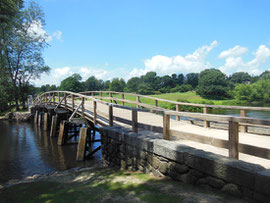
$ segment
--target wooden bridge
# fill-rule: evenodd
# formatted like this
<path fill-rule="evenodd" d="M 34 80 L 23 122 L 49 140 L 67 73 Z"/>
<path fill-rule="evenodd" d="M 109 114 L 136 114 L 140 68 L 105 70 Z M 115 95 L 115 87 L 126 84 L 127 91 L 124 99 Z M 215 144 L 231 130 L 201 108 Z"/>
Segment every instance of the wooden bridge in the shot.
<path fill-rule="evenodd" d="M 270 169 L 270 136 L 247 133 L 249 126 L 257 126 L 270 128 L 270 120 L 265 120 L 246 117 L 246 110 L 251 110 L 270 111 L 270 108 L 262 107 L 229 106 L 196 104 L 173 101 L 147 96 L 128 93 L 105 91 L 92 91 L 79 93 L 75 93 L 66 91 L 53 91 L 44 93 L 35 99 L 34 104 L 37 107 L 43 106 L 56 112 L 61 113 L 61 111 L 69 110 L 72 114 L 66 120 L 72 123 L 83 124 L 92 123 L 91 130 L 98 130 L 94 125 L 101 126 L 119 126 L 130 127 L 134 133 L 147 133 L 145 130 L 157 132 L 158 137 L 161 133 L 163 139 L 175 141 L 200 149 L 242 160 L 260 164 Z M 240 111 L 240 117 L 232 116 L 208 114 L 209 108 L 236 109 Z M 180 111 L 181 105 L 199 107 L 203 108 L 203 113 L 193 113 Z M 182 121 L 181 116 L 203 121 L 204 127 L 193 125 Z M 79 141 L 83 140 L 78 146 L 78 151 L 84 151 L 86 140 L 86 129 L 81 130 Z M 63 144 L 64 130 L 65 122 L 62 122 L 59 131 L 58 144 Z M 216 129 L 211 127 L 211 122 L 226 124 L 228 130 Z M 51 136 L 54 136 L 57 123 L 53 117 L 51 123 Z M 175 106 L 175 110 L 166 109 L 161 107 L 165 102 Z M 85 151 L 83 154 L 78 153 L 76 158 L 83 159 Z M 37 114 L 35 118 L 37 124 L 42 121 Z M 75 118 L 76 114 L 80 116 L 80 118 Z M 93 138 L 91 142 L 96 142 Z M 144 103 L 145 99 L 149 102 Z M 44 123 L 48 121 L 43 119 Z"/>

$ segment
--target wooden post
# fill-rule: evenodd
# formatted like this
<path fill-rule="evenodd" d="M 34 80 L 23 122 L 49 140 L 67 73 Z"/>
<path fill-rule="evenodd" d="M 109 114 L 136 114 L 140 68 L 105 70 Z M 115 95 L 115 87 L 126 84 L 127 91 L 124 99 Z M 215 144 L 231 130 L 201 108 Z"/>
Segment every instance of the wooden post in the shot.
<path fill-rule="evenodd" d="M 246 125 L 241 125 L 240 127 L 240 131 L 244 133 L 245 133 L 249 130 L 248 129 Z M 242 117 L 246 117 L 246 110 L 242 109 L 240 111 L 240 116 Z"/>
<path fill-rule="evenodd" d="M 65 135 L 66 131 L 65 133 L 66 129 L 65 130 L 66 126 L 66 121 L 62 121 L 60 124 L 60 128 L 59 133 L 58 140 L 57 144 L 60 146 L 64 144 L 65 140 Z"/>
<path fill-rule="evenodd" d="M 45 95 L 45 102 L 47 103 L 48 100 L 47 95 L 46 93 Z"/>
<path fill-rule="evenodd" d="M 85 105 L 84 107 L 85 102 L 85 98 L 83 97 L 81 98 L 82 102 L 81 108 L 82 110 L 82 117 L 84 117 L 85 109 Z"/>
<path fill-rule="evenodd" d="M 44 120 L 43 124 L 44 126 L 43 127 L 44 131 L 47 131 L 48 125 L 48 113 L 44 113 L 44 119 L 42 120 Z"/>
<path fill-rule="evenodd" d="M 76 110 L 75 109 L 75 100 L 74 102 L 75 99 L 73 94 L 72 96 L 72 111 Z"/>
<path fill-rule="evenodd" d="M 159 100 L 155 99 L 155 106 L 158 107 L 158 101 Z"/>
<path fill-rule="evenodd" d="M 55 92 L 53 92 L 53 105 L 55 105 Z"/>
<path fill-rule="evenodd" d="M 230 158 L 239 159 L 239 151 L 238 147 L 239 141 L 239 134 L 238 130 L 239 124 L 237 122 L 229 121 L 229 156 Z"/>
<path fill-rule="evenodd" d="M 100 92 L 100 97 L 102 97 L 102 92 Z M 99 99 L 102 100 L 102 98 Z"/>
<path fill-rule="evenodd" d="M 176 104 L 176 111 L 179 112 L 180 110 L 180 105 L 178 104 Z M 180 122 L 180 116 L 176 116 L 178 122 L 179 120 Z"/>
<path fill-rule="evenodd" d="M 139 97 L 138 95 L 136 99 L 137 103 L 140 103 L 140 95 Z M 140 108 L 140 106 L 141 105 L 137 104 L 137 108 Z"/>
<path fill-rule="evenodd" d="M 210 122 L 208 121 L 204 121 L 204 126 L 205 128 L 209 128 L 210 126 Z M 208 107 L 204 107 L 204 114 L 207 114 L 208 112 Z"/>
<path fill-rule="evenodd" d="M 38 125 L 40 128 L 42 121 L 42 114 L 39 114 L 38 118 L 39 117 L 38 121 Z"/>
<path fill-rule="evenodd" d="M 34 123 L 37 125 L 38 123 L 38 117 L 39 113 L 37 109 L 35 113 Z"/>
<path fill-rule="evenodd" d="M 58 92 L 58 103 L 60 103 L 61 99 L 60 92 Z"/>
<path fill-rule="evenodd" d="M 122 92 L 122 100 L 126 99 L 125 98 L 125 96 Z M 122 103 L 123 107 L 125 104 L 125 102 L 123 100 Z"/>
<path fill-rule="evenodd" d="M 113 105 L 110 104 L 109 107 L 109 126 L 113 126 Z"/>
<path fill-rule="evenodd" d="M 94 121 L 94 125 L 97 125 L 97 102 L 95 101 L 93 101 L 93 111 Z"/>
<path fill-rule="evenodd" d="M 94 92 L 91 92 L 92 97 L 96 96 L 95 95 Z"/>
<path fill-rule="evenodd" d="M 169 135 L 170 127 L 170 115 L 167 115 L 164 111 L 163 120 L 163 139 L 168 140 L 170 140 L 170 133 Z"/>
<path fill-rule="evenodd" d="M 50 137 L 55 137 L 56 135 L 57 121 L 57 116 L 52 116 L 52 119 L 50 133 Z"/>
<path fill-rule="evenodd" d="M 83 161 L 85 158 L 86 151 L 87 135 L 87 128 L 84 127 L 80 129 L 80 132 L 78 145 L 76 159 L 78 161 Z"/>
<path fill-rule="evenodd" d="M 138 133 L 138 112 L 136 110 L 132 110 L 132 128 L 133 132 Z"/>
<path fill-rule="evenodd" d="M 109 93 L 110 98 L 114 97 L 113 96 L 112 92 Z M 113 103 L 113 101 L 114 100 L 110 99 L 110 103 Z"/>
<path fill-rule="evenodd" d="M 64 107 L 67 108 L 67 100 L 66 96 L 67 96 L 65 92 L 64 94 L 64 98 L 65 96 L 64 103 Z"/>

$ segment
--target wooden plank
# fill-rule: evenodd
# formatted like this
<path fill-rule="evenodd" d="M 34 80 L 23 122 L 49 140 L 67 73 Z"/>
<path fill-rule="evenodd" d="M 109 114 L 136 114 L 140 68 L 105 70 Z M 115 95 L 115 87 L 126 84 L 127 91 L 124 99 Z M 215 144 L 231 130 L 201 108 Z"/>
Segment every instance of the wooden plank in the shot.
<path fill-rule="evenodd" d="M 55 92 L 53 92 L 53 105 L 55 105 Z"/>
<path fill-rule="evenodd" d="M 240 127 L 240 130 L 242 133 L 246 133 L 248 130 L 247 126 L 242 124 Z M 246 117 L 246 110 L 245 109 L 241 109 L 240 112 L 240 116 L 242 117 Z"/>
<path fill-rule="evenodd" d="M 239 135 L 238 128 L 239 126 L 237 122 L 230 121 L 229 124 L 229 156 L 230 158 L 239 159 L 239 150 L 238 146 L 239 142 Z"/>
<path fill-rule="evenodd" d="M 109 126 L 113 126 L 113 106 L 111 105 L 109 105 Z"/>
<path fill-rule="evenodd" d="M 179 112 L 180 110 L 180 105 L 178 103 L 176 106 L 176 111 Z M 178 122 L 179 120 L 180 122 L 180 116 L 176 116 Z"/>
<path fill-rule="evenodd" d="M 136 110 L 132 110 L 132 128 L 133 132 L 138 133 L 138 112 Z"/>
<path fill-rule="evenodd" d="M 204 122 L 204 126 L 205 128 L 209 128 L 210 126 L 210 122 L 206 120 Z M 204 107 L 204 114 L 208 114 L 208 108 L 206 107 Z"/>
<path fill-rule="evenodd" d="M 85 109 L 85 105 L 84 107 L 85 103 L 85 99 L 83 96 L 81 99 L 81 104 L 82 102 L 81 107 L 82 111 L 81 109 L 82 117 L 84 117 Z"/>
<path fill-rule="evenodd" d="M 75 107 L 74 95 L 72 95 L 72 111 L 74 111 Z"/>
<path fill-rule="evenodd" d="M 50 137 L 55 137 L 56 135 L 57 121 L 57 116 L 52 116 L 52 119 L 50 133 Z"/>
<path fill-rule="evenodd" d="M 64 96 L 64 106 L 66 109 L 67 105 L 67 101 L 66 96 L 67 98 L 67 93 L 65 91 Z"/>
<path fill-rule="evenodd" d="M 87 136 L 87 128 L 84 127 L 80 129 L 80 132 L 78 145 L 76 159 L 78 161 L 83 161 L 85 158 L 86 152 Z"/>
<path fill-rule="evenodd" d="M 166 114 L 164 114 L 163 117 L 163 139 L 168 140 L 170 140 L 170 115 Z"/>

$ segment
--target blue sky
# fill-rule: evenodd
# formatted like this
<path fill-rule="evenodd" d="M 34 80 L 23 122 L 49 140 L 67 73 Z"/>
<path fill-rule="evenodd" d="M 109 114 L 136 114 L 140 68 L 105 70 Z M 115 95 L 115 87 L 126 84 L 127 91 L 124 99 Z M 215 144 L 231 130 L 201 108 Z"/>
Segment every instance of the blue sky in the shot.
<path fill-rule="evenodd" d="M 204 69 L 213 67 L 221 70 L 228 75 L 237 71 L 245 71 L 251 74 L 256 75 L 270 68 L 269 64 L 270 60 L 270 1 L 255 0 L 203 0 L 188 0 L 184 1 L 176 0 L 161 1 L 157 0 L 79 0 L 39 0 L 35 2 L 40 4 L 45 13 L 46 26 L 38 28 L 41 33 L 41 29 L 49 35 L 50 46 L 44 52 L 45 61 L 51 68 L 51 75 L 42 75 L 40 80 L 33 81 L 36 85 L 49 84 L 55 84 L 59 85 L 61 80 L 74 73 L 80 73 L 84 80 L 93 75 L 104 80 L 120 77 L 126 79 L 144 74 L 148 71 L 155 71 L 160 75 L 179 73 L 199 72 Z"/>

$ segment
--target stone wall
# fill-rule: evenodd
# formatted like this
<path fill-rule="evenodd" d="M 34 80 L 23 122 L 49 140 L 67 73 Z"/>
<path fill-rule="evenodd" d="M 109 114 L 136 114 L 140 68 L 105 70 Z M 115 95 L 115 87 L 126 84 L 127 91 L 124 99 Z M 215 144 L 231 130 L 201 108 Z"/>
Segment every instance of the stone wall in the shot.
<path fill-rule="evenodd" d="M 122 169 L 134 170 L 138 170 L 158 176 L 169 176 L 178 181 L 214 190 L 220 190 L 235 196 L 239 196 L 257 202 L 263 202 L 270 201 L 270 195 L 268 191 L 270 187 L 270 171 L 256 164 L 252 164 L 237 160 L 233 160 L 226 157 L 193 148 L 171 141 L 163 140 L 161 134 L 147 131 L 141 131 L 137 134 L 130 131 L 130 129 L 115 127 L 100 128 L 102 145 L 102 157 L 103 163 L 107 166 L 117 166 Z"/>

